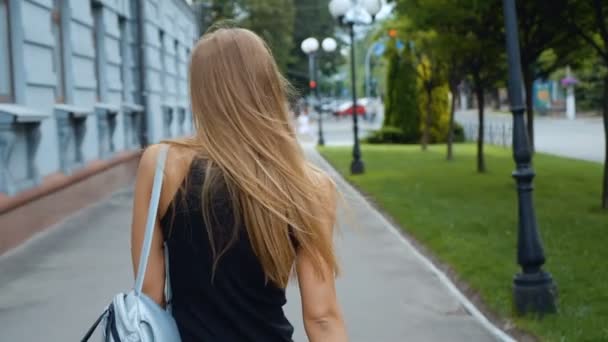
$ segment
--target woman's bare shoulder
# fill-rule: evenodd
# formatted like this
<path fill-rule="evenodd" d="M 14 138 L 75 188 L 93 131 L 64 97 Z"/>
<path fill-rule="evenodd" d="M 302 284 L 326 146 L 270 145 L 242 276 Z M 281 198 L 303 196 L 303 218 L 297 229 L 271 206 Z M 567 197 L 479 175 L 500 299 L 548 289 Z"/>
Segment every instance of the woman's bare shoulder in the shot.
<path fill-rule="evenodd" d="M 183 172 L 189 165 L 196 154 L 196 150 L 180 145 L 161 143 L 153 144 L 146 147 L 143 152 L 140 161 L 140 168 L 143 167 L 148 170 L 155 165 L 159 157 L 160 150 L 163 145 L 168 146 L 169 150 L 167 154 L 167 158 L 165 166 L 165 170 L 166 174 Z"/>
<path fill-rule="evenodd" d="M 167 144 L 169 149 L 167 155 L 164 168 L 164 177 L 159 208 L 159 214 L 162 217 L 189 171 L 192 160 L 197 154 L 195 150 L 179 144 L 165 143 L 149 145 L 142 153 L 138 174 L 138 178 L 142 177 L 149 180 L 153 178 L 156 163 L 162 146 Z"/>
<path fill-rule="evenodd" d="M 322 194 L 326 195 L 335 200 L 337 193 L 337 188 L 335 183 L 333 179 L 326 171 L 321 169 L 313 164 L 309 164 L 309 175 Z"/>

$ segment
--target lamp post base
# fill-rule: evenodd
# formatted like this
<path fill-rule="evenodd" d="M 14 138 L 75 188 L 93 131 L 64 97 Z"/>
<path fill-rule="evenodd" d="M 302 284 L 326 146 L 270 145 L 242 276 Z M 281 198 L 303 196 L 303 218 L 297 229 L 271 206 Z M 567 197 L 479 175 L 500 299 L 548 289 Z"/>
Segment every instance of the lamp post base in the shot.
<path fill-rule="evenodd" d="M 319 137 L 317 144 L 319 146 L 324 146 L 325 144 L 324 138 L 323 137 Z"/>
<path fill-rule="evenodd" d="M 514 309 L 517 315 L 524 315 L 528 313 L 536 314 L 541 317 L 545 314 L 554 313 L 557 311 L 556 301 L 557 297 L 557 288 L 550 274 L 543 271 L 531 274 L 519 273 L 515 276 L 513 283 Z"/>
<path fill-rule="evenodd" d="M 360 160 L 353 160 L 351 163 L 351 174 L 355 175 L 359 174 L 363 174 L 365 169 L 363 161 L 359 159 Z"/>

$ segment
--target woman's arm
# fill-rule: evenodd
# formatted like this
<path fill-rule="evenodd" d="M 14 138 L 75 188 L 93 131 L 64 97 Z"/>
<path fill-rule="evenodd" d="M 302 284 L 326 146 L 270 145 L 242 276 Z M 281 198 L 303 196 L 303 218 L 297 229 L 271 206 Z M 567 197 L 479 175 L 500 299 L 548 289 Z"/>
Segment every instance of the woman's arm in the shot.
<path fill-rule="evenodd" d="M 304 322 L 305 329 L 310 342 L 344 342 L 348 341 L 346 329 L 342 314 L 337 298 L 335 286 L 335 272 L 326 265 L 323 266 L 322 271 L 323 277 L 320 277 L 318 272 L 311 261 L 312 257 L 302 250 L 297 256 L 296 261 L 296 268 L 299 284 L 301 296 Z M 331 194 L 332 215 L 326 219 L 326 238 L 333 240 L 333 229 L 335 222 L 335 212 L 336 204 L 335 194 Z M 330 189 L 335 190 L 332 183 Z"/>
<path fill-rule="evenodd" d="M 304 255 L 300 255 L 297 261 L 297 270 L 303 308 L 303 312 L 304 324 L 307 335 L 310 342 L 344 342 L 348 341 L 345 324 L 342 315 L 337 299 L 335 287 L 334 274 L 326 268 L 324 271 L 325 279 L 321 280 L 316 273 L 310 261 L 310 257 Z"/>
<path fill-rule="evenodd" d="M 137 172 L 134 194 L 132 222 L 131 243 L 131 251 L 134 274 L 137 272 L 145 232 L 148 208 L 152 190 L 153 181 L 160 145 L 154 145 L 147 148 L 142 155 Z M 159 220 L 157 215 L 153 238 L 143 285 L 143 292 L 159 304 L 163 305 L 164 299 L 164 288 L 165 272 L 164 263 L 163 240 Z"/>

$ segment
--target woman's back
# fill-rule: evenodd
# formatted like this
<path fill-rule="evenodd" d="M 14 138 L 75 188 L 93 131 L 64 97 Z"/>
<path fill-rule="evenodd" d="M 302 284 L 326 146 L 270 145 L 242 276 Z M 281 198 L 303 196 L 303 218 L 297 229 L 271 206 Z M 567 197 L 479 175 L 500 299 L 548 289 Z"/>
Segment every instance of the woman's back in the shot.
<path fill-rule="evenodd" d="M 288 84 L 280 73 L 271 53 L 262 39 L 250 31 L 241 29 L 220 29 L 204 35 L 193 49 L 189 71 L 192 117 L 195 130 L 190 137 L 165 142 L 170 146 L 156 225 L 142 291 L 159 304 L 164 303 L 165 261 L 162 242 L 168 242 L 170 273 L 173 295 L 173 310 L 183 340 L 208 342 L 243 341 L 290 341 L 293 329 L 282 312 L 289 276 L 295 270 L 301 295 L 304 326 L 311 342 L 344 342 L 346 333 L 336 296 L 334 281 L 338 268 L 332 240 L 336 205 L 336 187 L 328 176 L 307 161 L 296 139 L 287 108 Z M 132 255 L 134 270 L 138 267 L 159 146 L 155 145 L 145 149 L 140 162 L 134 196 L 132 235 Z"/>
<path fill-rule="evenodd" d="M 236 227 L 236 238 L 219 260 L 214 272 L 214 259 L 208 233 L 209 229 L 217 246 L 231 242 L 235 220 L 235 215 L 226 186 L 217 183 L 209 204 L 213 224 L 209 227 L 203 219 L 201 191 L 205 175 L 206 160 L 195 158 L 161 221 L 163 235 L 168 247 L 170 276 L 173 293 L 172 307 L 183 341 L 290 341 L 294 329 L 284 315 L 282 307 L 285 303 L 285 290 L 265 280 L 264 272 L 254 252 L 244 227 Z"/>

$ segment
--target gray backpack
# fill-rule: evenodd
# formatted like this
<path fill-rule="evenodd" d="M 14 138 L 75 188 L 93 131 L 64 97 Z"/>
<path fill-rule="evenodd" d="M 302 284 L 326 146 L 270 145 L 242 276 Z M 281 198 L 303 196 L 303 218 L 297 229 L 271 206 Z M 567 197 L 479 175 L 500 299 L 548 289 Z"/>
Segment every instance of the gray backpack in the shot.
<path fill-rule="evenodd" d="M 171 314 L 170 304 L 171 294 L 168 261 L 167 245 L 164 249 L 165 253 L 166 276 L 165 283 L 165 297 L 167 301 L 167 309 L 163 308 L 142 292 L 143 283 L 153 235 L 160 195 L 162 187 L 164 167 L 168 149 L 168 145 L 161 145 L 157 162 L 146 224 L 146 229 L 134 289 L 128 293 L 121 293 L 115 296 L 112 302 L 91 327 L 83 338 L 82 342 L 88 341 L 100 323 L 103 322 L 105 342 L 181 342 L 180 336 L 176 323 Z"/>

